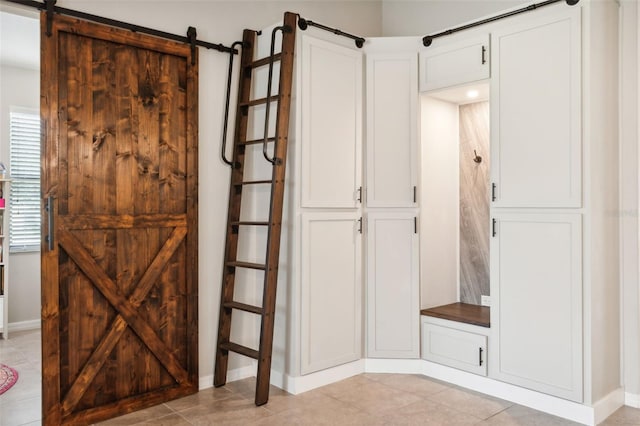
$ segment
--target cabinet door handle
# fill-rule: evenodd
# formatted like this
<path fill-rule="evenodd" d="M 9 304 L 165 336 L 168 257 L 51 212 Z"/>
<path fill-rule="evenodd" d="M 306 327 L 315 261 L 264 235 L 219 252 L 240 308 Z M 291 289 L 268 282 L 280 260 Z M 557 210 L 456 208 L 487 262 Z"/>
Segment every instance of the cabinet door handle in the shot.
<path fill-rule="evenodd" d="M 358 220 L 358 231 L 361 235 L 363 232 L 363 219 L 361 216 Z"/>
<path fill-rule="evenodd" d="M 417 201 L 417 186 L 413 186 L 413 202 L 416 203 Z"/>
<path fill-rule="evenodd" d="M 496 184 L 492 182 L 491 187 L 491 198 L 492 202 L 496 201 Z"/>
<path fill-rule="evenodd" d="M 414 234 L 415 234 L 419 233 L 417 231 L 417 217 L 414 217 Z"/>
<path fill-rule="evenodd" d="M 492 218 L 492 237 L 495 237 L 497 234 L 496 230 L 496 226 L 497 220 L 494 218 Z"/>
<path fill-rule="evenodd" d="M 45 238 L 45 242 L 48 243 L 48 247 L 49 251 L 54 250 L 54 215 L 53 200 L 54 200 L 53 196 L 48 196 L 46 206 L 45 204 L 45 209 L 47 213 L 48 221 L 48 232 Z"/>
<path fill-rule="evenodd" d="M 357 199 L 358 202 L 362 203 L 362 193 L 363 189 L 361 185 L 357 190 L 358 194 Z"/>
<path fill-rule="evenodd" d="M 482 64 L 483 66 L 486 62 L 486 48 L 483 44 L 482 49 Z"/>
<path fill-rule="evenodd" d="M 483 349 L 481 346 L 479 349 L 479 366 L 482 366 L 483 364 L 483 359 L 482 355 L 483 353 Z"/>

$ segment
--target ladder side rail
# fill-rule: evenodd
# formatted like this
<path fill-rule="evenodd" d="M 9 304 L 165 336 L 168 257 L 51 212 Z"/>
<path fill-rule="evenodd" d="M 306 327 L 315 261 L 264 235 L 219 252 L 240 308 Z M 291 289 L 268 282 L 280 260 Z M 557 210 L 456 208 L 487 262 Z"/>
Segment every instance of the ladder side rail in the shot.
<path fill-rule="evenodd" d="M 279 103 L 276 127 L 277 138 L 274 149 L 275 162 L 272 173 L 273 184 L 271 192 L 269 224 L 267 242 L 267 254 L 265 280 L 263 291 L 263 305 L 264 309 L 261 327 L 255 405 L 263 405 L 268 401 L 269 393 L 276 300 L 280 242 L 284 197 L 287 149 L 293 75 L 295 40 L 296 14 L 286 12 L 284 19 L 284 25 L 287 29 L 283 32 L 279 86 Z"/>
<path fill-rule="evenodd" d="M 251 70 L 247 68 L 253 59 L 256 33 L 250 30 L 244 30 L 239 83 L 234 139 L 233 160 L 229 196 L 228 215 L 226 229 L 226 238 L 218 329 L 216 357 L 214 376 L 214 386 L 219 387 L 226 383 L 228 364 L 228 349 L 221 348 L 221 344 L 229 342 L 231 326 L 232 309 L 224 306 L 224 302 L 233 300 L 235 281 L 235 267 L 227 266 L 227 262 L 237 261 L 238 234 L 233 232 L 232 223 L 239 220 L 242 195 L 242 186 L 233 185 L 237 182 L 242 182 L 244 174 L 244 163 L 245 147 L 239 142 L 246 139 L 248 120 L 248 110 L 239 104 L 246 102 L 250 99 L 251 83 Z"/>

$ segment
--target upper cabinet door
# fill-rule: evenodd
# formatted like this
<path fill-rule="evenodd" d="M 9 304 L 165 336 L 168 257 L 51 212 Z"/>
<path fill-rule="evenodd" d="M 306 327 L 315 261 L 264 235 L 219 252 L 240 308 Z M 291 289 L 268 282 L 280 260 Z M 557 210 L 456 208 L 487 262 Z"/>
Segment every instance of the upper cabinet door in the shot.
<path fill-rule="evenodd" d="M 455 42 L 434 41 L 433 45 L 424 49 L 420 53 L 420 91 L 428 91 L 490 78 L 489 47 L 489 36 L 486 34 Z"/>
<path fill-rule="evenodd" d="M 417 168 L 417 99 L 418 95 L 417 80 L 418 65 L 416 53 L 377 53 L 367 54 L 366 68 L 367 92 L 367 133 L 366 202 L 368 207 L 414 207 L 416 203 L 416 188 L 418 176 Z"/>
<path fill-rule="evenodd" d="M 580 8 L 567 8 L 562 14 L 522 21 L 518 26 L 492 33 L 493 67 L 493 79 L 491 99 L 492 172 L 494 207 L 581 207 L 581 80 Z"/>
<path fill-rule="evenodd" d="M 361 198 L 362 128 L 362 116 L 363 56 L 359 51 L 303 35 L 301 49 L 301 67 L 299 71 L 301 90 L 302 119 L 300 136 L 301 164 L 301 207 L 316 208 L 355 208 L 359 206 Z"/>

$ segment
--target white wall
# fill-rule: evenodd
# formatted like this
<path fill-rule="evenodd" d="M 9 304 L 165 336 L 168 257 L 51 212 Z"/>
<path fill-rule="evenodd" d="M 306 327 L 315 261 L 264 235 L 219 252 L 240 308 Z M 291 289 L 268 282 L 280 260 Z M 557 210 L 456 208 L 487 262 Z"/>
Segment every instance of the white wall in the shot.
<path fill-rule="evenodd" d="M 640 301 L 639 284 L 638 209 L 638 154 L 638 113 L 638 66 L 640 45 L 639 41 L 638 24 L 640 20 L 640 10 L 635 0 L 624 0 L 621 4 L 621 75 L 620 165 L 621 255 L 621 279 L 623 319 L 623 380 L 628 401 L 640 406 L 640 341 Z"/>
<path fill-rule="evenodd" d="M 458 301 L 458 271 L 459 201 L 459 117 L 457 105 L 426 96 L 422 96 L 420 105 L 421 111 L 421 167 L 420 198 L 421 202 L 420 223 L 420 261 L 421 309 L 452 303 Z"/>
<path fill-rule="evenodd" d="M 10 254 L 9 261 L 9 323 L 15 323 L 38 320 L 40 319 L 40 252 L 24 253 Z M 0 160 L 8 166 L 9 160 L 9 114 L 12 106 L 38 110 L 40 99 L 40 77 L 39 70 L 13 67 L 3 65 L 0 69 Z"/>

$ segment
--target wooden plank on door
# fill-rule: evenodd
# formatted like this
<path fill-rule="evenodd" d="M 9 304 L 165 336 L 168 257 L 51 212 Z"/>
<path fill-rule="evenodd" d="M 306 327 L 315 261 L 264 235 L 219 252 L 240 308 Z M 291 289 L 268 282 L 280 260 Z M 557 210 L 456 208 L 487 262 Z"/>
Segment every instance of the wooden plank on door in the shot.
<path fill-rule="evenodd" d="M 91 423 L 196 392 L 198 388 L 197 299 L 197 64 L 192 66 L 190 46 L 62 16 L 55 16 L 52 37 L 45 36 L 46 20 L 42 19 L 42 96 L 43 142 L 42 179 L 43 197 L 54 197 L 54 228 L 48 229 L 47 212 L 43 210 L 43 235 L 53 235 L 54 245 L 42 244 L 43 398 L 44 424 Z"/>

